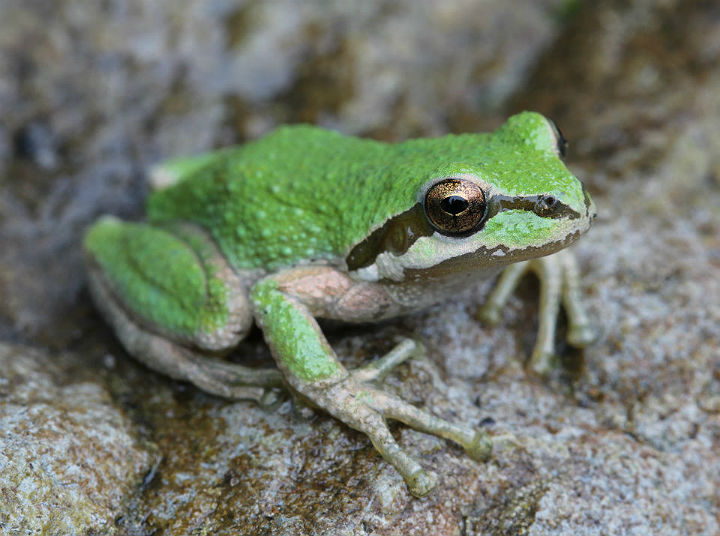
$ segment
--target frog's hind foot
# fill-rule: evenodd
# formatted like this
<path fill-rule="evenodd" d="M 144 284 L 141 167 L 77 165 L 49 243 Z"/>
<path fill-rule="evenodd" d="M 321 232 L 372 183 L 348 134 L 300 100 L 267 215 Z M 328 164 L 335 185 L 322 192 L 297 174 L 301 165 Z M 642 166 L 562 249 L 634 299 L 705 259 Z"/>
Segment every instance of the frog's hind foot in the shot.
<path fill-rule="evenodd" d="M 274 406 L 282 397 L 281 390 L 283 386 L 281 373 L 275 368 L 257 369 L 223 361 L 219 358 L 207 357 L 163 338 L 146 332 L 136 334 L 131 342 L 125 344 L 129 352 L 146 365 L 177 380 L 187 381 L 206 392 L 223 398 L 254 401 L 264 407 Z"/>
<path fill-rule="evenodd" d="M 412 494 L 417 497 L 423 497 L 432 491 L 437 483 L 437 476 L 431 471 L 426 470 L 396 442 L 387 425 L 387 419 L 397 420 L 414 429 L 450 440 L 462 446 L 468 455 L 476 461 L 486 461 L 492 453 L 492 444 L 488 436 L 482 431 L 451 423 L 416 407 L 397 397 L 367 383 L 383 375 L 391 367 L 419 351 L 421 347 L 414 341 L 406 339 L 384 357 L 370 365 L 356 370 L 337 383 L 307 394 L 312 401 L 346 424 L 367 435 L 382 457 L 400 473 Z"/>

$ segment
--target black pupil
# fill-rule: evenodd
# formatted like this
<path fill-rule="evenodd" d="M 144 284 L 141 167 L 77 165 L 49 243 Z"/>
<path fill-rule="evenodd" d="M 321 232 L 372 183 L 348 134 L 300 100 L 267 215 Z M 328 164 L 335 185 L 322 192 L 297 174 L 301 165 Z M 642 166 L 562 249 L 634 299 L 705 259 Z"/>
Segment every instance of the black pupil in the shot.
<path fill-rule="evenodd" d="M 457 215 L 461 213 L 467 209 L 470 203 L 464 198 L 460 196 L 455 195 L 451 195 L 443 199 L 440 204 L 441 209 L 446 212 L 453 215 Z"/>

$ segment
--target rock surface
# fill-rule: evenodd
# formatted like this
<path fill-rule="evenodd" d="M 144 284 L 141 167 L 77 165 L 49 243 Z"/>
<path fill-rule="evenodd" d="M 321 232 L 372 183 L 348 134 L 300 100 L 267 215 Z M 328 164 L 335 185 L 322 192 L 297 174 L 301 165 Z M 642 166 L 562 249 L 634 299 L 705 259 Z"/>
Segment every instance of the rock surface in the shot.
<path fill-rule="evenodd" d="M 696 0 L 654 2 L 480 1 L 267 2 L 138 0 L 89 3 L 9 0 L 0 4 L 0 355 L 0 534 L 494 535 L 525 534 L 714 535 L 720 533 L 720 205 L 720 12 L 714 2 Z M 427 344 L 427 357 L 399 367 L 385 382 L 388 388 L 444 417 L 488 427 L 493 435 L 512 435 L 490 462 L 478 465 L 446 442 L 397 426 L 398 440 L 441 477 L 439 489 L 421 501 L 409 496 L 399 476 L 379 458 L 365 437 L 323 415 L 303 417 L 289 401 L 270 412 L 247 402 L 226 402 L 149 372 L 126 356 L 93 311 L 86 293 L 79 246 L 83 229 L 100 213 L 141 218 L 146 167 L 162 158 L 252 138 L 285 121 L 308 121 L 382 139 L 495 128 L 508 113 L 534 108 L 555 118 L 571 142 L 570 168 L 585 181 L 601 212 L 595 227 L 577 246 L 589 308 L 601 334 L 597 343 L 583 352 L 561 347 L 563 369 L 545 382 L 528 376 L 522 365 L 534 342 L 537 285 L 527 280 L 507 308 L 503 325 L 490 329 L 473 320 L 486 288 L 470 289 L 462 299 L 374 328 L 332 329 L 329 339 L 349 366 L 359 365 L 384 353 L 396 335 L 415 336 Z M 258 334 L 240 346 L 236 356 L 260 362 L 269 358 Z"/>
<path fill-rule="evenodd" d="M 81 534 L 93 531 L 107 533 L 113 532 L 118 513 L 125 509 L 151 467 L 152 458 L 149 447 L 137 440 L 134 424 L 113 402 L 107 388 L 81 371 L 76 371 L 72 380 L 73 360 L 62 356 L 52 356 L 25 347 L 2 344 L 0 348 L 0 461 L 0 533 L 5 534 Z"/>

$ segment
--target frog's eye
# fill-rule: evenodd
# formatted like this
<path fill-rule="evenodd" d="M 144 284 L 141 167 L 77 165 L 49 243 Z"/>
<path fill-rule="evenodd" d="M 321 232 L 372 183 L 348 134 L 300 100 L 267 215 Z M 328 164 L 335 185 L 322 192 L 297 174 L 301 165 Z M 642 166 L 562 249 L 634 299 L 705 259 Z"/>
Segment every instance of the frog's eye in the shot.
<path fill-rule="evenodd" d="M 555 153 L 561 158 L 565 158 L 567 149 L 568 143 L 563 134 L 561 130 L 553 120 L 548 118 L 547 120 L 550 126 L 555 138 Z"/>
<path fill-rule="evenodd" d="M 487 206 L 486 197 L 482 189 L 472 181 L 455 178 L 447 178 L 431 186 L 426 193 L 424 206 L 427 217 L 433 227 L 442 234 L 451 236 L 466 234 L 476 229 L 484 220 Z"/>

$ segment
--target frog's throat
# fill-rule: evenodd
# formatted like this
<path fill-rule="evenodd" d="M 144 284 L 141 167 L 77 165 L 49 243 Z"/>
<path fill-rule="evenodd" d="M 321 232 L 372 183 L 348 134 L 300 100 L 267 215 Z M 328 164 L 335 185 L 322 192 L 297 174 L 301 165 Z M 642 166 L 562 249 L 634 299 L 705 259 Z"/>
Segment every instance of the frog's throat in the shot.
<path fill-rule="evenodd" d="M 579 230 L 561 239 L 538 246 L 515 249 L 502 245 L 491 247 L 482 246 L 476 250 L 463 253 L 443 260 L 434 265 L 424 266 L 403 265 L 399 258 L 391 254 L 384 253 L 378 256 L 374 264 L 351 273 L 354 278 L 367 281 L 393 283 L 424 280 L 428 281 L 443 280 L 475 273 L 478 279 L 483 279 L 489 273 L 494 273 L 511 264 L 552 254 L 563 249 L 576 241 L 584 233 Z"/>

